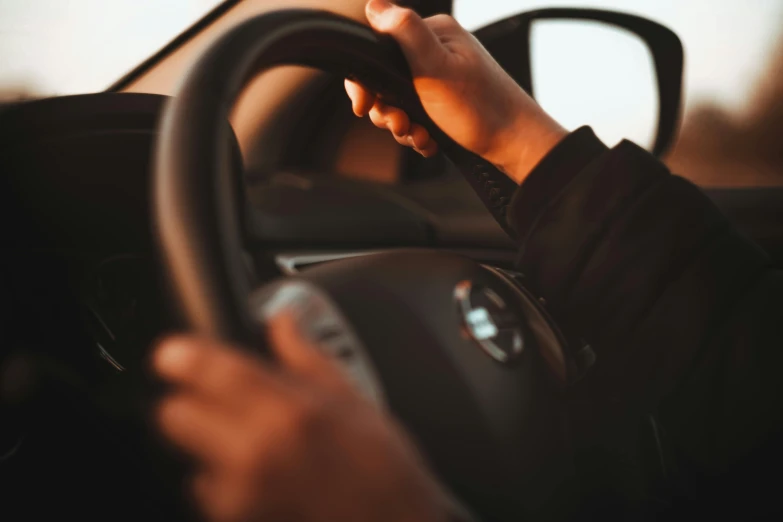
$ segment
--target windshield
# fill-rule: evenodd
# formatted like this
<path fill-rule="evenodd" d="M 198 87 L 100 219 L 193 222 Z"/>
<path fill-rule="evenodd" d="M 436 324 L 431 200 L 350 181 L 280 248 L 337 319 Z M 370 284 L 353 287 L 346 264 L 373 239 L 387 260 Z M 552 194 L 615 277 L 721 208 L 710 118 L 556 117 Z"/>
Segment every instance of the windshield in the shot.
<path fill-rule="evenodd" d="M 101 91 L 158 50 L 222 2 L 218 0 L 0 0 L 0 98 L 11 98 L 69 94 Z"/>

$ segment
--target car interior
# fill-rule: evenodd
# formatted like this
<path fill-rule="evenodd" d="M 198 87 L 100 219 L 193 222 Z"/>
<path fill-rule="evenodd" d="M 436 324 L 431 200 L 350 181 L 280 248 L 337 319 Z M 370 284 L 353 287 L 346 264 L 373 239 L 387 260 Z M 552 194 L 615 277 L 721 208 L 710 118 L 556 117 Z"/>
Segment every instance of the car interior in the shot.
<path fill-rule="evenodd" d="M 457 501 L 482 520 L 509 520 L 556 510 L 558 477 L 569 467 L 553 417 L 547 422 L 529 422 L 558 407 L 560 390 L 590 366 L 589 348 L 562 331 L 515 267 L 518 245 L 503 219 L 514 184 L 483 160 L 456 145 L 430 121 L 415 95 L 400 49 L 363 25 L 364 1 L 233 0 L 221 4 L 103 92 L 41 98 L 0 105 L 0 192 L 4 243 L 0 281 L 0 390 L 0 477 L 3 520 L 40 520 L 72 513 L 86 520 L 198 520 L 186 498 L 188 459 L 160 440 L 149 414 L 160 385 L 148 372 L 150 345 L 167 331 L 193 330 L 232 341 L 266 356 L 260 328 L 266 302 L 284 293 L 293 305 L 323 300 L 319 313 L 349 375 L 406 424 Z M 674 145 L 680 125 L 684 50 L 675 32 L 644 17 L 601 9 L 552 8 L 523 11 L 473 32 L 516 82 L 536 97 L 530 57 L 530 26 L 537 20 L 562 19 L 609 25 L 636 35 L 649 50 L 655 72 L 656 123 L 650 150 L 662 158 Z M 705 187 L 714 204 L 779 264 L 783 259 L 783 187 Z M 400 146 L 367 120 L 354 117 L 342 85 L 344 77 L 357 78 L 430 130 L 444 152 L 428 160 Z M 486 343 L 469 320 L 473 311 L 495 306 L 524 318 L 506 340 Z M 453 11 L 451 0 L 423 0 L 412 3 L 422 15 Z"/>

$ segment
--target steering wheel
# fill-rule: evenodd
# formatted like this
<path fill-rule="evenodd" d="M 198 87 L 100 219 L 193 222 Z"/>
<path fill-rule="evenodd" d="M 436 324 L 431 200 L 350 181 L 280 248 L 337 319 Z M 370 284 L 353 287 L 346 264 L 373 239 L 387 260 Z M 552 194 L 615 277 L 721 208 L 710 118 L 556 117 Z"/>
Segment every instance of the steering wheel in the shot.
<path fill-rule="evenodd" d="M 456 255 L 433 251 L 398 251 L 366 255 L 327 263 L 275 281 L 256 281 L 246 261 L 241 214 L 244 208 L 229 135 L 228 114 L 237 95 L 249 79 L 267 68 L 287 64 L 311 66 L 360 81 L 379 94 L 385 102 L 401 108 L 426 128 L 505 228 L 505 210 L 515 185 L 494 167 L 454 143 L 430 120 L 416 96 L 405 58 L 394 42 L 349 19 L 315 10 L 285 10 L 259 16 L 231 29 L 206 51 L 165 108 L 157 141 L 154 168 L 154 207 L 157 235 L 174 294 L 191 330 L 264 352 L 263 320 L 282 304 L 301 311 L 302 325 L 318 338 L 367 395 L 399 418 L 413 435 L 437 474 L 459 501 L 484 520 L 519 520 L 521 516 L 547 513 L 562 501 L 564 478 L 573 474 L 565 427 L 562 391 L 576 372 L 562 336 L 538 300 L 507 273 Z"/>

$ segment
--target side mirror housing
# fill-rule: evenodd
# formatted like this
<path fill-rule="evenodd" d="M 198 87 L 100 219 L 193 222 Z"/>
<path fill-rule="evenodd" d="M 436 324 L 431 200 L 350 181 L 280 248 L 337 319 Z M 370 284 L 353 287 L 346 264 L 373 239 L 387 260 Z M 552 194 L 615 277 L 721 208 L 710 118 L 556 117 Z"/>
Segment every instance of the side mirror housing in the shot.
<path fill-rule="evenodd" d="M 650 142 L 648 147 L 655 156 L 662 156 L 672 145 L 679 122 L 683 71 L 683 48 L 680 40 L 674 32 L 660 24 L 638 16 L 611 11 L 592 9 L 551 8 L 524 12 L 480 28 L 474 34 L 500 64 L 517 82 L 526 91 L 557 117 L 543 99 L 548 94 L 540 83 L 543 77 L 550 76 L 547 85 L 557 87 L 557 94 L 561 99 L 560 107 L 566 107 L 569 101 L 578 110 L 580 90 L 589 79 L 593 91 L 611 99 L 619 98 L 609 90 L 613 87 L 623 89 L 623 85 L 612 85 L 611 79 L 603 84 L 583 75 L 592 65 L 584 63 L 584 56 L 605 61 L 607 56 L 590 56 L 590 48 L 583 45 L 591 42 L 575 40 L 568 49 L 569 41 L 561 42 L 558 53 L 552 53 L 545 47 L 548 42 L 551 47 L 552 38 L 534 38 L 541 27 L 543 37 L 561 22 L 577 22 L 582 25 L 624 33 L 625 37 L 637 37 L 649 52 L 650 72 L 643 76 L 645 83 L 654 83 L 653 87 L 657 88 L 657 115 L 655 109 L 655 93 L 649 96 L 652 100 L 641 99 L 634 105 L 647 104 L 643 109 L 650 112 Z M 622 68 L 624 64 L 610 56 L 601 67 L 594 67 L 597 75 L 608 66 Z M 602 106 L 601 102 L 583 101 L 581 107 L 593 104 L 593 113 L 611 109 Z M 559 63 L 549 63 L 536 57 L 547 56 L 547 52 L 560 57 Z M 614 50 L 625 49 L 626 42 L 614 43 Z M 636 71 L 639 65 L 634 58 L 632 65 Z M 626 102 L 635 93 L 625 93 Z M 583 124 L 598 125 L 592 121 L 582 121 Z M 540 87 L 542 92 L 536 92 L 533 87 Z M 623 111 L 622 107 L 614 107 L 618 111 Z M 574 99 L 562 100 L 571 95 Z M 602 129 L 596 128 L 599 137 Z M 566 74 L 573 70 L 571 78 Z"/>

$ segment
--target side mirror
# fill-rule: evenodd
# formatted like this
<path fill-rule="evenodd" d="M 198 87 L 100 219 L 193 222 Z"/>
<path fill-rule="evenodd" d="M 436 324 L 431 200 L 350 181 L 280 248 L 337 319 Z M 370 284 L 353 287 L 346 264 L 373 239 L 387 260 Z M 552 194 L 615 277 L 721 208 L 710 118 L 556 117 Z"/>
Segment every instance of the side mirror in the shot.
<path fill-rule="evenodd" d="M 683 66 L 683 47 L 676 34 L 660 24 L 638 16 L 610 11 L 591 9 L 552 8 L 524 12 L 480 28 L 473 33 L 508 73 L 551 114 L 566 127 L 573 128 L 587 123 L 610 145 L 622 138 L 627 137 L 648 148 L 656 157 L 664 154 L 672 144 L 677 128 L 680 110 Z"/>

